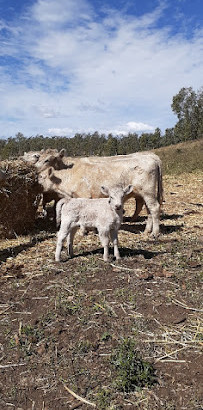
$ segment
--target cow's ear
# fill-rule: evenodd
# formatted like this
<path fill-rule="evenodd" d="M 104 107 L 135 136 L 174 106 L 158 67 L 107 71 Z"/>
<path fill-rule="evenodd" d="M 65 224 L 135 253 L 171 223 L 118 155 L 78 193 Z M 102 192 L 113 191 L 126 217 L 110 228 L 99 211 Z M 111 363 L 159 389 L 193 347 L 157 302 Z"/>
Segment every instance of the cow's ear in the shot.
<path fill-rule="evenodd" d="M 48 170 L 48 175 L 50 178 L 53 174 L 53 169 L 54 171 L 53 167 L 50 167 Z"/>
<path fill-rule="evenodd" d="M 107 187 L 103 186 L 101 186 L 101 192 L 104 194 L 102 195 L 109 196 L 109 189 Z"/>
<path fill-rule="evenodd" d="M 65 149 L 61 149 L 61 151 L 59 153 L 59 157 L 63 158 L 66 152 L 66 150 Z"/>
<path fill-rule="evenodd" d="M 133 185 L 127 185 L 129 186 L 125 187 L 124 192 L 125 195 L 127 195 L 131 193 L 133 189 Z"/>

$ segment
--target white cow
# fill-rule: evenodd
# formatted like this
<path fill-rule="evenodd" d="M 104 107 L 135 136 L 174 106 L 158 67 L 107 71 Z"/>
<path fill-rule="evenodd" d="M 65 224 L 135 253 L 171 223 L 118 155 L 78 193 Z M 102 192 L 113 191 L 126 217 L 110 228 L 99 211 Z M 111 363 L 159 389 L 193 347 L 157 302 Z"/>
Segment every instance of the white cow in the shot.
<path fill-rule="evenodd" d="M 118 230 L 121 224 L 123 215 L 123 206 L 124 196 L 129 194 L 132 190 L 134 188 L 130 185 L 123 189 L 121 186 L 114 186 L 109 189 L 106 187 L 101 187 L 101 192 L 110 198 L 90 199 L 80 198 L 62 199 L 57 203 L 56 210 L 56 218 L 58 225 L 61 221 L 60 231 L 59 229 L 55 256 L 55 260 L 60 262 L 60 258 L 63 242 L 67 237 L 67 243 L 68 253 L 72 258 L 73 254 L 73 240 L 76 232 L 80 227 L 83 232 L 87 230 L 97 229 L 101 243 L 104 248 L 104 253 L 103 257 L 104 261 L 108 261 L 109 257 L 109 241 L 111 237 L 114 248 L 114 255 L 118 261 L 120 258 L 118 247 Z"/>

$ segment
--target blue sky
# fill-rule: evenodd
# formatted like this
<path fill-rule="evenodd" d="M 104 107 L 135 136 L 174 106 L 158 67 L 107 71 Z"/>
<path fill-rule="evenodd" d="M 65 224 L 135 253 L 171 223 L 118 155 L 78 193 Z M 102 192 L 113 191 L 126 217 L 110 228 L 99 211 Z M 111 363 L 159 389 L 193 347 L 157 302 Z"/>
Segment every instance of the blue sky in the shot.
<path fill-rule="evenodd" d="M 64 135 L 71 136 L 78 132 L 92 132 L 96 131 L 115 134 L 133 132 L 153 131 L 158 126 L 163 132 L 178 122 L 171 109 L 172 98 L 183 87 L 192 86 L 196 92 L 203 84 L 202 18 L 203 14 L 203 0 L 39 0 L 0 0 L 0 86 L 1 98 L 0 121 L 0 138 L 14 136 L 21 131 L 25 136 L 46 135 Z"/>

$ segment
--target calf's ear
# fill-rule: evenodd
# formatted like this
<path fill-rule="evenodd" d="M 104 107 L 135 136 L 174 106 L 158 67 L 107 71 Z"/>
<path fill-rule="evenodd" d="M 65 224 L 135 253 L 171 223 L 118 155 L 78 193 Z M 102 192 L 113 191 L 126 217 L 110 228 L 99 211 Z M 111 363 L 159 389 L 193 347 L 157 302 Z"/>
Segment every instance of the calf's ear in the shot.
<path fill-rule="evenodd" d="M 133 185 L 127 185 L 129 186 L 125 187 L 124 192 L 125 195 L 127 195 L 131 193 L 133 189 Z"/>
<path fill-rule="evenodd" d="M 109 196 L 109 189 L 107 187 L 103 186 L 101 186 L 101 192 L 104 194 L 102 195 Z"/>

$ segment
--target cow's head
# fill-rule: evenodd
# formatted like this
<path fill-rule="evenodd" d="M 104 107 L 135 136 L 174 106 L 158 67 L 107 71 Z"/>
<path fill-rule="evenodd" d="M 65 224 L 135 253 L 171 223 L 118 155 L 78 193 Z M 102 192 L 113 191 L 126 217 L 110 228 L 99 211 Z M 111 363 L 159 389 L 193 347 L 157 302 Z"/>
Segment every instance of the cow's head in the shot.
<path fill-rule="evenodd" d="M 62 160 L 65 154 L 65 150 L 63 149 L 59 152 L 56 150 L 48 150 L 43 153 L 40 157 L 36 164 L 35 164 L 38 170 L 42 171 L 47 168 L 52 167 L 57 170 L 64 169 L 68 168 L 67 167 L 67 165 Z"/>
<path fill-rule="evenodd" d="M 34 165 L 37 163 L 40 157 L 40 152 L 31 151 L 29 152 L 24 152 L 24 155 L 19 158 L 23 160 L 24 160 L 24 161 Z"/>

